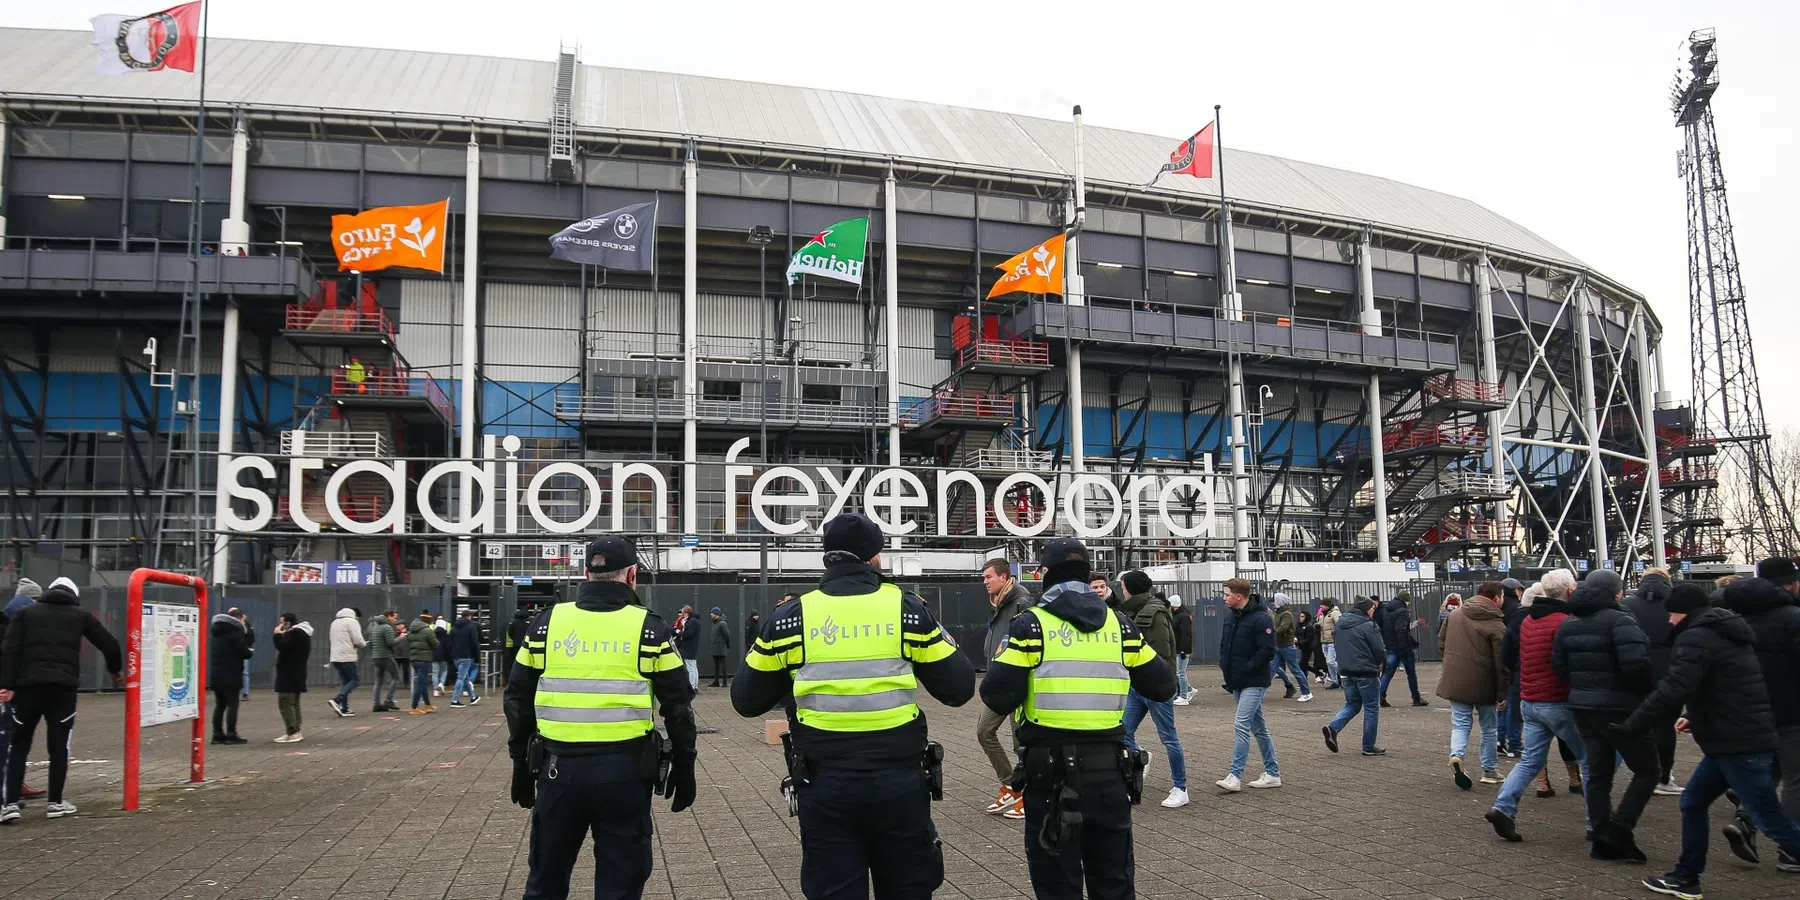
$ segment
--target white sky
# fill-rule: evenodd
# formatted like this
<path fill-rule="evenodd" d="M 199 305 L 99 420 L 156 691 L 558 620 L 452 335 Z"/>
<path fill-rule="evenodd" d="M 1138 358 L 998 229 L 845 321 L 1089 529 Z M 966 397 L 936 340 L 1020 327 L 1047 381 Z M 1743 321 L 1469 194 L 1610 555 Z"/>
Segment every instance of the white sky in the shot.
<path fill-rule="evenodd" d="M 1681 141 L 1667 106 L 1667 88 L 1691 29 L 1717 27 L 1722 82 L 1715 109 L 1768 417 L 1773 425 L 1800 425 L 1800 368 L 1783 355 L 1800 317 L 1784 289 L 1779 260 L 1800 248 L 1800 229 L 1781 212 L 1800 194 L 1800 128 L 1791 102 L 1800 86 L 1800 4 L 1775 0 L 1673 0 L 1331 3 L 1298 1 L 1260 4 L 1109 2 L 952 2 L 777 4 L 691 0 L 682 3 L 593 0 L 465 2 L 213 0 L 210 27 L 216 36 L 376 46 L 550 60 L 561 40 L 582 45 L 584 62 L 800 85 L 1058 117 L 1079 101 L 1091 124 L 1185 137 L 1223 103 L 1228 145 L 1384 176 L 1473 199 L 1524 225 L 1648 297 L 1666 327 L 1667 380 L 1679 398 L 1688 395 L 1684 199 L 1674 160 Z M 152 10 L 157 0 L 86 0 L 81 6 L 0 0 L 0 22 L 19 27 L 86 28 L 88 15 Z"/>

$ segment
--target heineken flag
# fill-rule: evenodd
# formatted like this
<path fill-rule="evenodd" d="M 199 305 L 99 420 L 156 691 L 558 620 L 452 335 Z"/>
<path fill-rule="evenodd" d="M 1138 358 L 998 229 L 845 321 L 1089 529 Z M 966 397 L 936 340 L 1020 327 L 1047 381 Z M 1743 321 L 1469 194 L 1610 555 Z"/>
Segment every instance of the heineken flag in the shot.
<path fill-rule="evenodd" d="M 862 280 L 867 244 L 868 216 L 835 223 L 812 237 L 796 252 L 787 269 L 788 283 L 795 283 L 801 274 L 809 274 L 857 284 Z"/>
<path fill-rule="evenodd" d="M 624 207 L 579 221 L 549 237 L 552 258 L 624 271 L 651 271 L 654 266 L 654 253 L 657 204 L 653 201 Z"/>

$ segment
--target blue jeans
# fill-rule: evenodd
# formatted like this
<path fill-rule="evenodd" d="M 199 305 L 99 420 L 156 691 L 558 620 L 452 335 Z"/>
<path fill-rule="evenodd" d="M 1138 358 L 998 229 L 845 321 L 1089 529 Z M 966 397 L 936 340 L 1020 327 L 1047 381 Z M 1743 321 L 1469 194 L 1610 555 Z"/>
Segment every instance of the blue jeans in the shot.
<path fill-rule="evenodd" d="M 1124 715 L 1124 725 L 1127 745 L 1135 752 L 1139 748 L 1134 736 L 1146 713 L 1153 719 L 1160 740 L 1168 756 L 1174 788 L 1185 790 L 1187 785 L 1184 755 L 1179 735 L 1175 727 L 1172 701 L 1149 702 L 1134 690 L 1128 693 Z"/>
<path fill-rule="evenodd" d="M 1512 677 L 1507 707 L 1498 713 L 1498 725 L 1501 738 L 1517 752 L 1522 746 L 1523 717 L 1520 711 L 1520 675 L 1515 672 Z"/>
<path fill-rule="evenodd" d="M 1450 755 L 1459 758 L 1464 757 L 1474 720 L 1479 717 L 1481 732 L 1481 741 L 1479 751 L 1479 761 L 1484 772 L 1496 771 L 1498 766 L 1497 744 L 1498 740 L 1497 711 L 1494 705 L 1475 705 L 1451 701 L 1453 728 L 1451 738 Z"/>
<path fill-rule="evenodd" d="M 1571 746 L 1579 756 L 1583 747 L 1573 715 L 1566 703 L 1523 701 L 1521 710 L 1524 722 L 1524 747 L 1519 764 L 1511 770 L 1501 788 L 1493 807 L 1509 816 L 1516 816 L 1518 801 L 1523 792 L 1544 768 L 1552 739 L 1560 738 Z"/>
<path fill-rule="evenodd" d="M 1286 671 L 1292 671 L 1297 679 L 1301 695 L 1310 695 L 1311 691 L 1309 679 L 1300 664 L 1299 648 L 1295 646 L 1275 648 L 1275 655 L 1271 663 L 1272 674 L 1281 678 L 1284 685 L 1291 686 Z"/>
<path fill-rule="evenodd" d="M 245 660 L 243 664 L 243 670 L 241 686 L 241 696 L 248 699 L 250 692 L 250 660 Z"/>
<path fill-rule="evenodd" d="M 459 701 L 465 689 L 472 700 L 477 698 L 473 685 L 473 679 L 478 669 L 478 660 L 462 658 L 454 660 L 457 672 L 457 678 L 451 699 L 453 703 Z"/>
<path fill-rule="evenodd" d="M 1266 773 L 1274 777 L 1280 777 L 1275 748 L 1262 711 L 1263 697 L 1269 689 L 1264 687 L 1242 688 L 1235 693 L 1236 709 L 1234 716 L 1234 730 L 1235 740 L 1231 768 L 1232 775 L 1241 777 L 1248 759 L 1250 738 L 1254 734 Z"/>
<path fill-rule="evenodd" d="M 411 708 L 418 709 L 431 705 L 432 692 L 431 669 L 431 662 L 421 660 L 411 662 L 412 679 Z"/>
<path fill-rule="evenodd" d="M 432 675 L 431 680 L 434 690 L 438 688 L 442 687 L 447 678 L 449 671 L 449 663 L 441 660 L 434 660 L 432 663 Z"/>
<path fill-rule="evenodd" d="M 1177 663 L 1176 667 L 1178 682 L 1178 696 L 1185 697 L 1192 689 L 1188 674 L 1188 669 L 1190 654 L 1183 653 L 1177 655 Z"/>
<path fill-rule="evenodd" d="M 1329 685 L 1341 686 L 1335 643 L 1325 643 L 1322 648 L 1327 664 Z"/>
<path fill-rule="evenodd" d="M 331 664 L 340 678 L 340 689 L 334 699 L 341 706 L 347 706 L 349 696 L 359 685 L 359 665 L 355 662 L 335 662 Z"/>
<path fill-rule="evenodd" d="M 1708 809 L 1729 787 L 1738 795 L 1742 811 L 1749 815 L 1753 825 L 1771 839 L 1791 858 L 1800 859 L 1800 826 L 1786 816 L 1777 800 L 1773 777 L 1774 755 L 1771 751 L 1755 753 L 1704 756 L 1690 777 L 1680 799 L 1682 826 L 1682 849 L 1674 869 L 1675 874 L 1697 878 L 1705 868 L 1710 828 Z"/>
<path fill-rule="evenodd" d="M 1389 650 L 1386 655 L 1384 672 L 1380 680 L 1379 689 L 1381 698 L 1386 698 L 1390 682 L 1400 666 L 1404 666 L 1411 695 L 1414 700 L 1420 699 L 1416 670 L 1416 650 L 1397 652 Z"/>
<path fill-rule="evenodd" d="M 1378 679 L 1374 676 L 1360 676 L 1342 675 L 1340 682 L 1344 695 L 1344 704 L 1329 724 L 1334 733 L 1341 732 L 1360 711 L 1363 716 L 1362 750 L 1376 749 L 1379 717 L 1379 706 Z"/>

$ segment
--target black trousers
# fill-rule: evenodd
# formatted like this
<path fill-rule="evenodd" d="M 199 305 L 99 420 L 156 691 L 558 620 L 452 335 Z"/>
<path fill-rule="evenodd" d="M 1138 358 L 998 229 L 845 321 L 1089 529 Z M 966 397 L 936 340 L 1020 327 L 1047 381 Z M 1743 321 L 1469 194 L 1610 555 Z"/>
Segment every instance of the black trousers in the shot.
<path fill-rule="evenodd" d="M 725 666 L 726 656 L 718 655 L 712 657 L 714 664 L 714 674 L 711 685 L 722 687 L 727 686 L 727 672 Z"/>
<path fill-rule="evenodd" d="M 559 757 L 539 775 L 530 838 L 525 900 L 565 900 L 569 895 L 571 873 L 586 837 L 593 834 L 595 866 L 594 900 L 639 900 L 653 867 L 652 845 L 651 786 L 648 781 L 615 781 L 618 764 L 612 757 Z"/>
<path fill-rule="evenodd" d="M 1659 783 L 1671 783 L 1677 739 L 1677 733 L 1674 729 L 1674 723 L 1679 719 L 1679 712 L 1660 722 L 1653 723 L 1651 730 L 1654 737 L 1660 765 Z"/>
<path fill-rule="evenodd" d="M 1129 794 L 1122 777 L 1103 777 L 1078 785 L 1083 822 L 1079 846 L 1064 848 L 1054 856 L 1037 841 L 1050 806 L 1049 793 L 1028 781 L 1024 796 L 1026 854 L 1031 883 L 1037 900 L 1082 900 L 1084 880 L 1089 900 L 1135 900 L 1135 870 Z"/>
<path fill-rule="evenodd" d="M 237 722 L 240 698 L 238 690 L 239 684 L 223 688 L 215 687 L 211 690 L 213 703 L 212 720 L 212 731 L 215 738 L 224 735 L 236 736 L 237 732 Z"/>
<path fill-rule="evenodd" d="M 1597 828 L 1608 823 L 1628 831 L 1633 830 L 1659 782 L 1661 768 L 1655 743 L 1638 736 L 1628 740 L 1615 742 L 1608 726 L 1624 722 L 1630 713 L 1619 711 L 1574 710 L 1575 723 L 1583 741 L 1587 776 L 1584 794 L 1589 822 Z M 1617 757 L 1623 757 L 1632 777 L 1614 810 L 1610 804 Z"/>
<path fill-rule="evenodd" d="M 6 749 L 4 797 L 0 802 L 15 804 L 20 800 L 27 761 L 40 720 L 47 722 L 47 744 L 50 760 L 48 799 L 53 803 L 62 801 L 69 765 L 70 745 L 77 707 L 77 689 L 48 686 L 30 686 L 16 689 L 11 707 L 13 719 L 11 741 Z M 235 684 L 231 692 L 236 696 Z"/>
<path fill-rule="evenodd" d="M 943 881 L 943 858 L 930 812 L 930 794 L 923 769 L 917 763 L 876 770 L 821 769 L 799 788 L 799 822 L 801 833 L 801 890 L 806 900 L 868 900 L 872 883 L 874 900 L 928 900 Z"/>

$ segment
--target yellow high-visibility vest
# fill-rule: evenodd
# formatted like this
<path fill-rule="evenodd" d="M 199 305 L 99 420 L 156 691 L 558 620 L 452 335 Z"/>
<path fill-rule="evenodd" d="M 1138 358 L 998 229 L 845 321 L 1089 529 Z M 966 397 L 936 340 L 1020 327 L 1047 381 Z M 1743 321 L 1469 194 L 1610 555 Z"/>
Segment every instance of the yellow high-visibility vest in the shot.
<path fill-rule="evenodd" d="M 1041 662 L 1031 668 L 1026 700 L 1016 714 L 1019 719 L 1046 727 L 1076 731 L 1102 731 L 1121 726 L 1130 682 L 1121 627 L 1117 617 L 1109 612 L 1105 623 L 1097 631 L 1085 633 L 1040 606 L 1025 611 L 1038 619 L 1043 635 Z"/>
<path fill-rule="evenodd" d="M 921 715 L 914 698 L 918 683 L 903 649 L 903 595 L 897 586 L 885 583 L 869 594 L 836 597 L 816 590 L 801 598 L 804 662 L 795 673 L 793 691 L 798 721 L 812 728 L 836 732 L 871 732 L 902 726 Z"/>
<path fill-rule="evenodd" d="M 585 610 L 573 603 L 558 604 L 552 611 L 543 656 L 544 663 L 534 699 L 538 733 L 548 740 L 570 743 L 616 743 L 641 737 L 653 730 L 651 681 L 640 673 L 639 656 L 648 610 L 633 605 L 606 612 Z"/>

